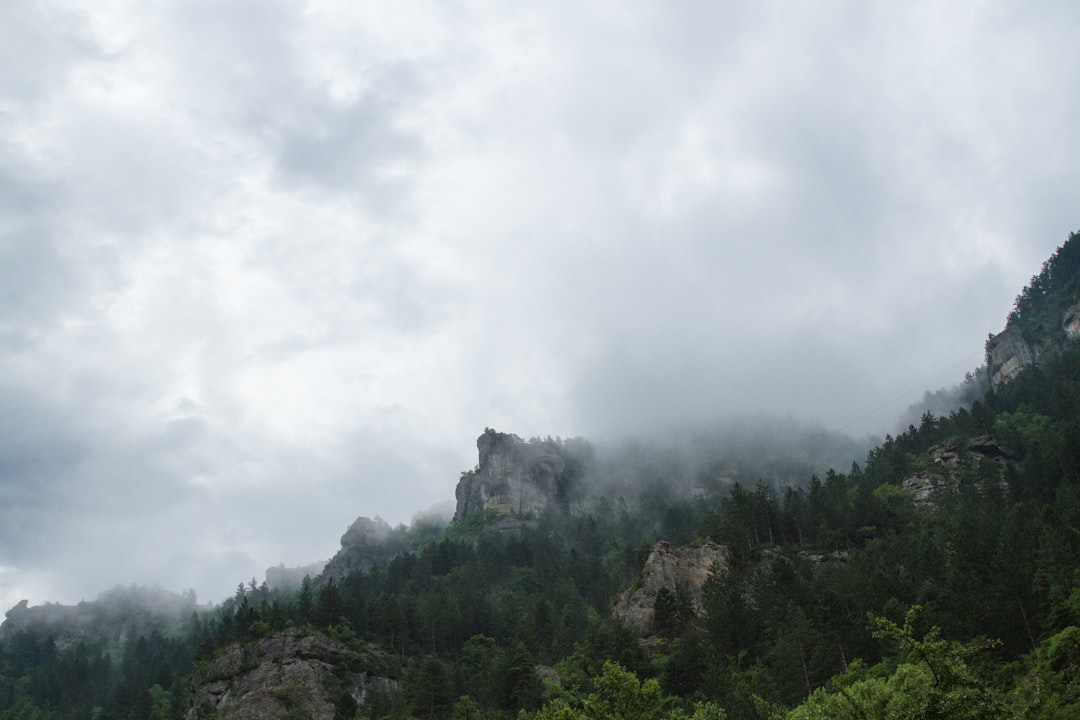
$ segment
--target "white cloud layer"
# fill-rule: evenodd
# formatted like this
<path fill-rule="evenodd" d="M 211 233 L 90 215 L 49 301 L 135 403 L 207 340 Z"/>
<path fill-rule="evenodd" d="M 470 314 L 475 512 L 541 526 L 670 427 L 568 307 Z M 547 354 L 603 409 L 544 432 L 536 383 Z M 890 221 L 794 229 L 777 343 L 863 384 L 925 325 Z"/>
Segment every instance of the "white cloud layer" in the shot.
<path fill-rule="evenodd" d="M 158 583 L 215 600 L 273 563 L 304 564 L 333 553 L 339 535 L 359 513 L 399 522 L 451 496 L 459 472 L 475 463 L 474 438 L 486 425 L 521 434 L 607 436 L 745 411 L 786 413 L 856 432 L 889 430 L 902 405 L 976 367 L 986 333 L 999 330 L 1016 293 L 1078 222 L 1080 69 L 1073 56 L 1080 6 L 1070 2 L 967 4 L 554 2 L 531 7 L 486 2 L 366 4 L 324 1 L 12 2 L 0 7 L 0 601 L 79 600 L 117 583 Z"/>

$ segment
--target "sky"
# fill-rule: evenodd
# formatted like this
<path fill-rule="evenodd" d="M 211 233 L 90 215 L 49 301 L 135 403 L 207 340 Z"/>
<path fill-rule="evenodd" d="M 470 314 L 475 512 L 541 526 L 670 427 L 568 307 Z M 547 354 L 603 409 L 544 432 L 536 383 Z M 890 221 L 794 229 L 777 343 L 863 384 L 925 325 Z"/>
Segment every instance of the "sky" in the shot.
<path fill-rule="evenodd" d="M 1080 222 L 1080 67 L 1075 56 L 1080 4 L 1072 2 L 601 2 L 393 2 L 246 0 L 6 0 L 0 4 L 0 604 L 77 602 L 118 584 L 156 584 L 213 602 L 273 564 L 303 565 L 332 556 L 345 529 L 359 514 L 407 523 L 418 512 L 451 500 L 458 475 L 476 464 L 475 438 L 487 427 L 529 436 L 612 438 L 751 412 L 793 417 L 857 435 L 890 432 L 904 407 L 980 365 L 985 337 L 1001 330 L 1016 294 Z"/>

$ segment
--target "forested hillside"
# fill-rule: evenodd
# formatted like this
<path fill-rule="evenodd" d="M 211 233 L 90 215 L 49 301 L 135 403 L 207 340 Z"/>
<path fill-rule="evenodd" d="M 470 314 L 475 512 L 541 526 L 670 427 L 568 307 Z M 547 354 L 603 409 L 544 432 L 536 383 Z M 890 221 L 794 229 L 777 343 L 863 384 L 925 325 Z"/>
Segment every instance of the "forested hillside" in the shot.
<path fill-rule="evenodd" d="M 719 483 L 715 467 L 688 487 L 665 484 L 660 476 L 624 496 L 574 494 L 566 482 L 588 482 L 587 450 L 546 440 L 513 452 L 538 464 L 518 476 L 558 488 L 560 502 L 517 508 L 493 500 L 499 479 L 484 467 L 467 473 L 469 508 L 433 540 L 429 535 L 377 564 L 353 556 L 354 572 L 306 579 L 298 590 L 271 589 L 252 580 L 218 608 L 195 608 L 186 621 L 121 639 L 40 623 L 7 623 L 0 644 L 0 718 L 332 717 L 337 718 L 762 718 L 1080 718 L 1080 346 L 1064 328 L 1080 300 L 1080 238 L 1073 234 L 1018 298 L 1007 327 L 1037 352 L 979 399 L 944 416 L 930 415 L 873 449 L 863 462 L 806 477 L 799 486 L 736 476 Z M 640 626 L 615 619 L 614 599 L 643 588 L 648 602 Z M 703 570 L 675 547 L 717 545 Z M 261 666 L 299 668 L 304 662 L 320 671 L 290 675 L 258 672 Z M 685 578 L 706 577 L 699 588 Z"/>

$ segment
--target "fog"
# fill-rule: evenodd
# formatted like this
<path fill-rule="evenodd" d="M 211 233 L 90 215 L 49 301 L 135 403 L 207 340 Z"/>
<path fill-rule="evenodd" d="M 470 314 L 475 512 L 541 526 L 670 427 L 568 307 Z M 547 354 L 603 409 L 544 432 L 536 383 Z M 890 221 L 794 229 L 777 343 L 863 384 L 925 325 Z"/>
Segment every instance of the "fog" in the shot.
<path fill-rule="evenodd" d="M 356 516 L 381 517 L 394 527 L 452 496 L 459 473 L 475 464 L 475 437 L 486 426 L 522 435 L 648 440 L 687 426 L 703 433 L 765 415 L 861 439 L 894 431 L 908 407 L 980 366 L 986 333 L 999 331 L 1016 294 L 1078 222 L 1079 157 L 1073 124 L 1080 108 L 1080 68 L 1072 56 L 1080 8 L 1071 2 L 882 5 L 759 3 L 547 3 L 540 7 L 421 2 L 378 7 L 331 1 L 15 2 L 0 3 L 0 515 L 0 603 L 91 600 L 104 588 L 140 583 L 219 600 L 270 566 L 303 566 L 329 556 Z"/>

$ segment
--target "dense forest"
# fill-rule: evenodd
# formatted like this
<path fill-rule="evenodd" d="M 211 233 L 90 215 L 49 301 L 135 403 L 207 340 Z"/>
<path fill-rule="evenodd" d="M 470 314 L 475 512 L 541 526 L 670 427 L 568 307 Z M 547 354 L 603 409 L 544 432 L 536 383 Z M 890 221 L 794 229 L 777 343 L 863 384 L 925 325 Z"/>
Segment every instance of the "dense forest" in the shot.
<path fill-rule="evenodd" d="M 350 651 L 343 662 L 388 679 L 387 689 L 365 693 L 362 703 L 345 691 L 333 698 L 335 718 L 635 718 L 1080 718 L 1080 345 L 1044 343 L 1040 358 L 1011 381 L 942 416 L 929 414 L 869 452 L 864 462 L 805 478 L 800 485 L 735 481 L 721 493 L 696 496 L 659 483 L 642 488 L 631 504 L 601 497 L 571 512 L 556 507 L 513 520 L 489 511 L 459 518 L 436 537 L 427 534 L 382 563 L 340 578 L 309 577 L 296 589 L 272 589 L 251 579 L 219 607 L 196 607 L 184 621 L 121 639 L 61 632 L 47 626 L 7 630 L 0 641 L 0 718 L 181 718 L 191 709 L 190 678 L 228 647 L 257 643 L 291 628 L 329 638 Z M 645 638 L 612 617 L 612 598 L 636 584 L 653 545 L 662 540 L 674 546 L 712 542 L 726 549 L 727 564 L 714 569 L 696 609 L 684 588 L 664 589 L 655 598 L 654 631 Z M 1034 341 L 1039 333 L 1061 333 L 1061 315 L 1079 300 L 1080 238 L 1073 234 L 1018 297 L 1010 321 Z"/>

